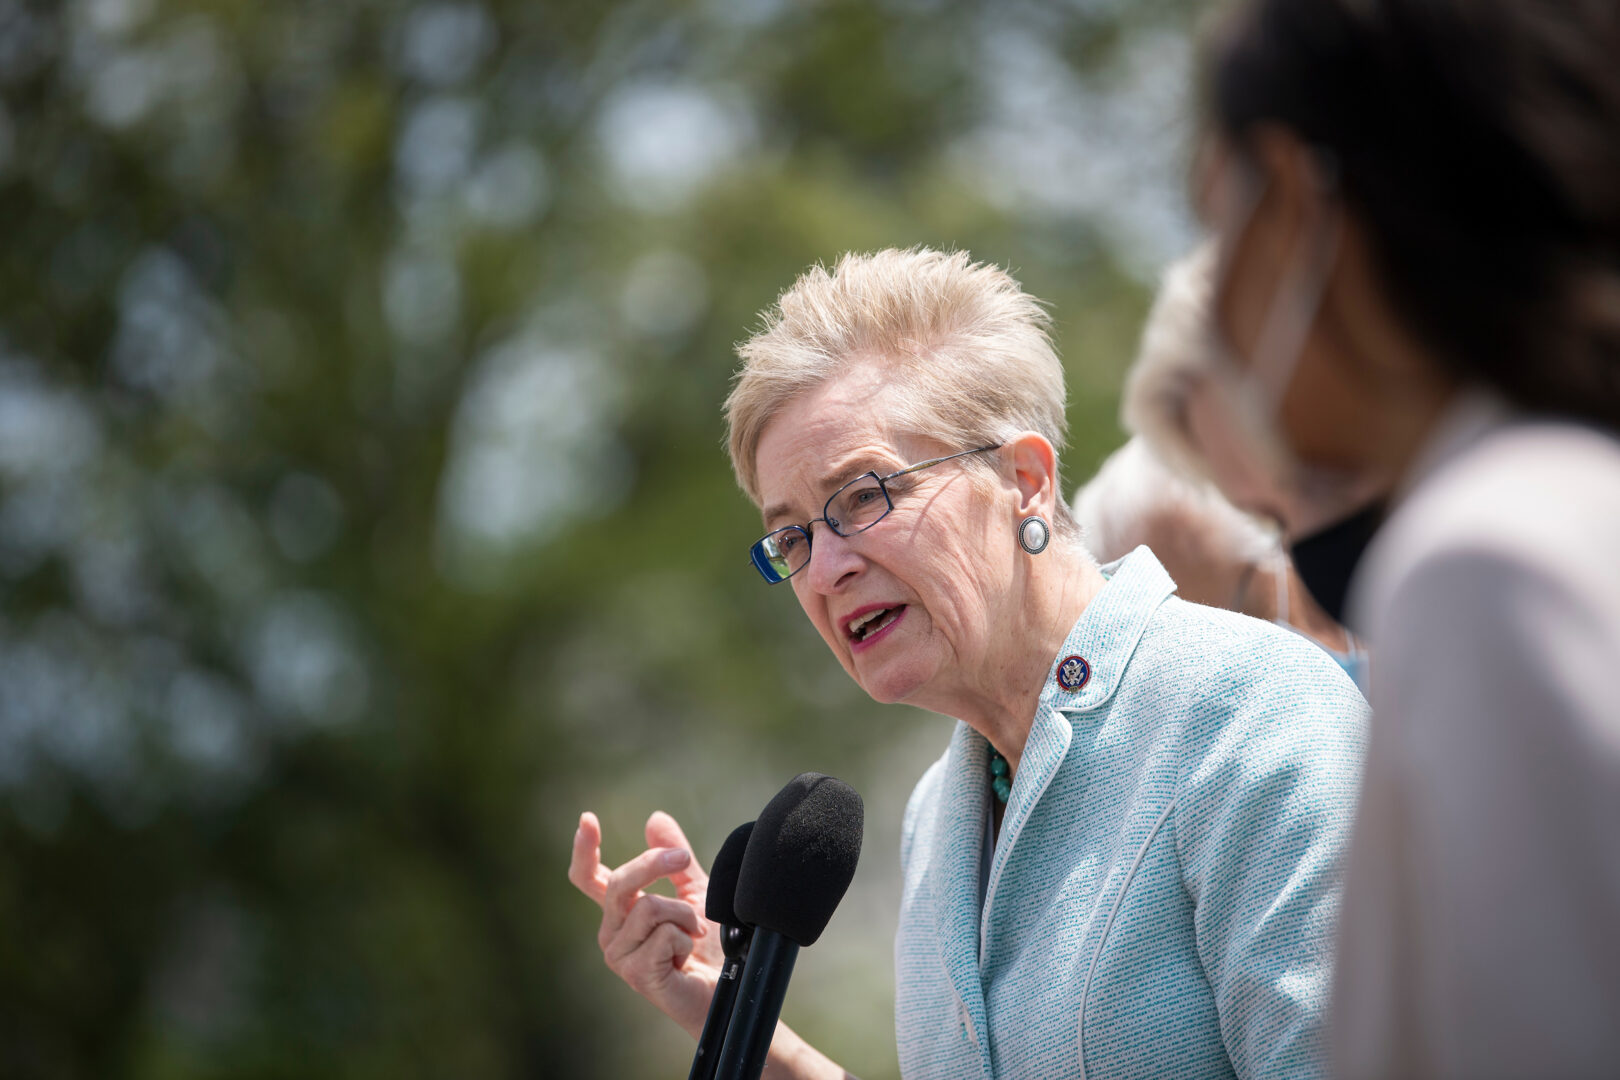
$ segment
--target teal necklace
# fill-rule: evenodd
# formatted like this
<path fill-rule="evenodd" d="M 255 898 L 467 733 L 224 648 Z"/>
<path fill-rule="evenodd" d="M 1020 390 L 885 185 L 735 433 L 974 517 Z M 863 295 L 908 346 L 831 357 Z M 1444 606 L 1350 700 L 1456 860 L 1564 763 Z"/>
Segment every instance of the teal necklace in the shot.
<path fill-rule="evenodd" d="M 1011 790 L 1010 767 L 1006 758 L 991 745 L 990 750 L 990 762 L 991 786 L 998 802 L 1002 804 L 1007 803 Z"/>

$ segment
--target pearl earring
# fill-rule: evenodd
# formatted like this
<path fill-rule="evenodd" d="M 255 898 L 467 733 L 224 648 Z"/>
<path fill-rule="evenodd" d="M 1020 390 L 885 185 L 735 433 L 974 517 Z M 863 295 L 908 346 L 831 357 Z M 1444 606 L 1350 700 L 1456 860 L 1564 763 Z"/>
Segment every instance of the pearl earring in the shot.
<path fill-rule="evenodd" d="M 1050 529 L 1046 521 L 1038 516 L 1031 516 L 1024 519 L 1018 527 L 1018 539 L 1021 546 L 1026 552 L 1033 555 L 1038 554 L 1046 548 L 1050 540 Z"/>

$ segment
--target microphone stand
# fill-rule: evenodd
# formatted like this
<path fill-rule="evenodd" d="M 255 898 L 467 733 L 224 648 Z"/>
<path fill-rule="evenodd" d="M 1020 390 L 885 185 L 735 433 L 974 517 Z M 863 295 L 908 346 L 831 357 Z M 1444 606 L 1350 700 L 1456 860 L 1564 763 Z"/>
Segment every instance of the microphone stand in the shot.
<path fill-rule="evenodd" d="M 714 1080 L 721 1049 L 729 1028 L 745 962 L 753 933 L 752 928 L 727 924 L 721 927 L 721 941 L 724 959 L 704 1027 L 700 1036 L 688 1080 Z"/>
<path fill-rule="evenodd" d="M 738 996 L 731 1023 L 720 1057 L 715 1080 L 757 1080 L 762 1074 L 783 1004 L 788 983 L 800 946 L 776 931 L 761 930 L 755 934 L 737 992 Z"/>

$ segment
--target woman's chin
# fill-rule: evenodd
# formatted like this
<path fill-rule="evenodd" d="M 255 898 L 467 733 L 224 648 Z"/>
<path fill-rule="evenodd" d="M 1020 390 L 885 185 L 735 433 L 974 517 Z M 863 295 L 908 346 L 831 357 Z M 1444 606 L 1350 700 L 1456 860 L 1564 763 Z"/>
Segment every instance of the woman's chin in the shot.
<path fill-rule="evenodd" d="M 900 703 L 904 700 L 904 696 L 898 695 L 868 686 L 863 686 L 871 699 L 882 704 L 895 704 Z"/>
<path fill-rule="evenodd" d="M 864 691 L 875 701 L 886 704 L 903 703 L 915 697 L 926 684 L 927 678 L 911 665 L 889 664 L 880 666 L 873 665 L 877 670 L 857 672 L 857 681 Z"/>

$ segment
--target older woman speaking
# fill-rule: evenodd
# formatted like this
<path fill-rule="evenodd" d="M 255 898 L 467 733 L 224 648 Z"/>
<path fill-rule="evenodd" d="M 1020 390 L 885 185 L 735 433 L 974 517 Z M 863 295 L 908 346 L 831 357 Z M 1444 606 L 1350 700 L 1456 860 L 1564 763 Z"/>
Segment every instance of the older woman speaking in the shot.
<path fill-rule="evenodd" d="M 741 485 L 763 512 L 765 535 L 750 548 L 754 567 L 770 585 L 786 582 L 838 661 L 875 700 L 917 705 L 957 719 L 946 751 L 915 787 L 902 828 L 903 895 L 896 952 L 898 1060 L 907 1077 L 1298 1076 L 1325 1072 L 1322 1034 L 1341 869 L 1362 751 L 1365 703 L 1321 649 L 1262 621 L 1185 602 L 1148 548 L 1101 568 L 1086 555 L 1060 490 L 1058 453 L 1065 436 L 1063 371 L 1046 334 L 1044 311 L 1007 274 L 957 253 L 888 250 L 803 274 L 740 350 L 744 363 L 727 406 L 731 458 Z M 586 813 L 576 836 L 571 880 L 604 907 L 599 940 L 609 967 L 695 1035 L 702 1024 L 718 966 L 717 932 L 701 916 L 703 878 L 673 820 L 655 814 L 646 852 L 612 872 L 600 863 L 598 822 Z M 772 1076 L 844 1075 L 782 1026 L 772 1046 Z M 676 880 L 675 899 L 641 891 L 662 875 Z"/>

